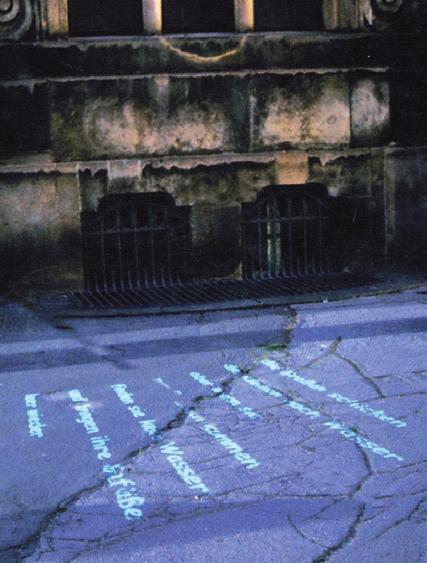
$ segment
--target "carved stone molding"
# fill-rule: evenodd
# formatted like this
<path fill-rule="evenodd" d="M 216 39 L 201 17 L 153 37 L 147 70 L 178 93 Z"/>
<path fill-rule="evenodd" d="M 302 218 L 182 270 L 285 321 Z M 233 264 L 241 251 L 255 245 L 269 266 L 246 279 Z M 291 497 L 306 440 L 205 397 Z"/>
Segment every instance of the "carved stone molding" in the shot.
<path fill-rule="evenodd" d="M 0 0 L 0 40 L 15 40 L 19 39 L 30 29 L 33 18 L 33 14 L 32 3 L 28 0 Z"/>
<path fill-rule="evenodd" d="M 405 2 L 405 0 L 373 0 L 373 4 L 375 4 L 378 9 L 386 13 L 395 13 L 399 11 Z"/>
<path fill-rule="evenodd" d="M 382 30 L 389 29 L 394 29 L 413 30 L 425 26 L 426 22 L 427 9 L 425 0 L 371 0 L 372 10 L 372 24 L 374 28 Z"/>
<path fill-rule="evenodd" d="M 426 11 L 424 0 L 323 0 L 323 17 L 326 30 L 361 30 L 365 29 L 384 30 L 396 28 L 403 29 L 410 29 L 419 27 L 425 19 Z"/>

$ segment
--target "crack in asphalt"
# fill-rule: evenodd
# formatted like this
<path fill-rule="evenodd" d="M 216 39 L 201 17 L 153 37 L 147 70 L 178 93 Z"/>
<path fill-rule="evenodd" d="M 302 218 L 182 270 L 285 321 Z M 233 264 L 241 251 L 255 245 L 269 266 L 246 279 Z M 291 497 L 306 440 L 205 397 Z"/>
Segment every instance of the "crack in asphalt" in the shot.
<path fill-rule="evenodd" d="M 288 515 L 288 521 L 293 530 L 301 537 L 306 541 L 308 541 L 313 544 L 320 547 L 324 548 L 328 547 L 327 546 L 317 541 L 313 538 L 303 533 L 296 525 L 293 521 L 290 515 Z"/>
<path fill-rule="evenodd" d="M 297 325 L 299 320 L 299 315 L 297 311 L 292 306 L 288 305 L 286 308 L 290 317 L 289 321 L 286 327 L 285 326 L 285 331 L 287 331 L 287 333 L 284 337 L 285 343 L 288 347 L 291 342 L 293 336 L 293 332 Z"/>
<path fill-rule="evenodd" d="M 350 365 L 353 369 L 375 392 L 378 399 L 399 398 L 407 397 L 409 394 L 396 394 L 390 397 L 386 396 L 376 381 L 366 373 L 354 360 L 339 353 L 339 346 L 342 339 L 338 336 L 329 346 L 327 350 L 317 357 L 298 368 L 305 369 L 314 365 L 330 356 L 334 356 Z M 339 542 L 323 551 L 319 556 L 314 559 L 312 563 L 325 563 L 347 546 L 356 538 L 365 521 L 364 518 L 366 511 L 367 504 L 362 500 L 359 505 L 356 517 L 348 528 L 346 533 Z M 369 457 L 365 451 L 356 444 L 358 450 L 363 458 L 366 468 L 365 474 L 359 479 L 351 493 L 345 497 L 347 500 L 357 499 L 367 482 L 377 473 L 373 471 Z M 426 499 L 422 498 L 417 504 L 409 513 L 408 515 L 400 519 L 377 535 L 376 539 L 382 536 L 390 530 L 411 519 L 421 508 Z M 307 536 L 293 524 L 292 520 L 289 516 L 289 522 L 300 536 L 312 543 L 317 543 L 314 539 Z M 316 519 L 324 512 L 341 500 L 337 499 L 320 510 L 315 516 Z M 426 491 L 420 491 L 406 495 L 402 495 L 412 497 L 423 493 Z M 409 395 L 424 395 L 426 392 L 420 392 L 410 393 Z M 379 498 L 392 498 L 396 495 L 385 495 Z M 419 462 L 414 464 L 409 464 L 408 467 L 413 465 L 418 466 L 423 464 Z M 289 349 L 286 356 L 290 356 Z"/>
<path fill-rule="evenodd" d="M 95 485 L 80 490 L 63 500 L 51 511 L 45 516 L 39 528 L 24 541 L 17 545 L 10 546 L 0 551 L 0 553 L 10 553 L 17 556 L 26 558 L 34 556 L 42 539 L 45 538 L 49 546 L 47 533 L 52 524 L 58 516 L 66 512 L 81 498 L 103 488 L 107 482 L 107 478 L 98 481 Z M 217 386 L 222 390 L 208 395 L 199 395 L 192 399 L 189 407 L 180 409 L 174 417 L 153 435 L 151 443 L 126 455 L 119 463 L 128 466 L 134 459 L 143 455 L 151 448 L 158 446 L 167 433 L 184 425 L 190 412 L 196 409 L 198 405 L 204 401 L 216 399 L 222 394 L 230 392 L 233 383 L 245 373 L 250 371 L 246 368 L 240 368 L 239 375 L 231 374 Z M 123 369 L 129 369 L 122 357 L 117 358 L 117 351 L 110 348 L 102 354 L 104 359 Z M 291 321 L 284 330 L 286 331 L 285 338 L 287 346 L 291 338 L 291 332 L 297 322 L 296 314 L 289 306 L 287 308 L 291 316 Z M 88 348 L 88 344 L 82 336 L 76 334 L 76 339 Z M 45 551 L 43 550 L 36 559 L 41 557 Z M 198 322 L 202 322 L 203 318 L 201 316 Z M 225 357 L 224 350 L 222 356 Z"/>
<path fill-rule="evenodd" d="M 329 547 L 306 534 L 295 523 L 290 515 L 286 516 L 291 527 L 302 539 L 324 549 L 311 563 L 325 563 L 357 538 L 361 527 L 368 521 L 366 514 L 367 506 L 364 501 L 357 498 L 370 478 L 381 473 L 390 473 L 392 470 L 374 472 L 368 455 L 358 444 L 354 444 L 362 456 L 366 470 L 357 480 L 350 492 L 338 495 L 329 494 L 321 495 L 285 495 L 287 483 L 281 487 L 277 486 L 273 492 L 258 492 L 250 490 L 276 482 L 281 483 L 290 475 L 281 475 L 274 478 L 227 490 L 206 499 L 206 503 L 193 508 L 186 513 L 174 511 L 166 499 L 143 520 L 118 526 L 94 539 L 74 538 L 66 538 L 71 542 L 84 543 L 84 547 L 77 552 L 78 546 L 70 547 L 68 563 L 75 561 L 84 553 L 106 545 L 112 545 L 121 542 L 136 532 L 164 527 L 174 522 L 194 519 L 222 511 L 250 507 L 253 501 L 246 500 L 252 497 L 255 501 L 276 498 L 327 498 L 333 501 L 314 515 L 315 519 L 339 502 L 347 500 L 357 500 L 357 513 L 344 534 L 335 544 Z M 38 529 L 22 543 L 0 550 L 0 555 L 16 557 L 13 561 L 21 561 L 25 558 L 35 557 L 37 561 L 54 550 L 55 537 L 49 533 L 55 529 L 56 520 L 74 512 L 72 507 L 82 498 L 102 489 L 106 485 L 107 477 L 90 487 L 84 488 L 63 500 L 44 517 Z M 144 455 L 151 449 L 159 446 L 168 433 L 183 426 L 186 422 L 190 413 L 205 401 L 216 400 L 221 394 L 230 392 L 234 385 L 249 369 L 240 367 L 240 374 L 231 374 L 217 385 L 222 390 L 205 395 L 201 394 L 183 401 L 189 404 L 184 406 L 160 429 L 151 438 L 151 442 L 127 454 L 120 462 L 129 468 L 133 461 Z M 378 384 L 353 361 L 337 352 L 342 337 L 338 337 L 329 345 L 329 349 L 300 368 L 307 368 L 330 356 L 335 356 L 349 365 L 377 392 L 377 399 L 385 399 L 425 393 L 423 392 L 385 396 Z M 293 331 L 299 320 L 298 313 L 288 306 L 291 317 L 284 336 L 285 348 L 281 353 L 286 357 L 290 356 L 289 345 L 292 341 Z M 408 515 L 397 520 L 374 538 L 377 539 L 392 529 L 409 520 L 420 510 L 425 500 L 423 497 Z M 110 347 L 109 352 L 103 358 L 124 369 L 129 369 L 120 355 L 120 351 Z M 311 435 L 289 445 L 301 447 L 307 442 L 328 430 L 322 429 L 317 433 L 310 427 Z M 399 496 L 412 497 L 426 492 L 422 490 L 405 495 L 386 495 L 374 498 L 383 499 Z M 247 494 L 240 500 L 226 502 L 231 495 L 240 492 Z M 401 469 L 423 465 L 422 461 L 399 467 Z M 282 401 L 259 411 L 286 405 L 286 401 Z M 203 318 L 202 314 L 197 322 L 202 323 Z M 216 457 L 218 461 L 227 456 Z M 222 350 L 222 355 L 225 360 L 226 354 Z M 286 396 L 293 398 L 287 391 Z M 328 416 L 320 410 L 323 416 Z M 41 545 L 44 540 L 45 546 Z"/>
<path fill-rule="evenodd" d="M 408 498 L 410 497 L 422 495 L 427 493 L 427 489 L 420 489 L 422 490 L 412 492 L 410 493 L 405 493 L 389 495 L 384 495 L 376 496 L 375 498 L 376 500 L 380 500 L 394 498 Z"/>
<path fill-rule="evenodd" d="M 371 386 L 379 397 L 386 398 L 382 390 L 375 380 L 367 374 L 364 371 L 355 361 L 339 353 L 338 350 L 340 345 L 343 340 L 341 336 L 338 336 L 329 344 L 328 349 L 318 356 L 305 364 L 298 366 L 298 369 L 307 369 L 313 366 L 331 356 L 333 356 L 343 361 L 352 367 L 361 378 Z M 292 337 L 292 330 L 296 327 L 298 320 L 298 313 L 293 310 L 295 322 L 289 334 L 289 344 Z M 289 358 L 289 349 L 287 354 Z M 288 308 L 292 310 L 291 307 Z"/>
<path fill-rule="evenodd" d="M 149 531 L 161 528 L 175 522 L 193 521 L 199 518 L 232 510 L 244 510 L 253 506 L 253 501 L 238 501 L 224 507 L 223 500 L 218 497 L 224 495 L 218 495 L 210 499 L 215 506 L 207 506 L 197 507 L 186 513 L 174 513 L 167 504 L 160 507 L 157 511 L 150 514 L 150 525 L 142 524 L 137 522 L 122 529 L 113 532 L 109 531 L 100 538 L 93 540 L 89 540 L 75 539 L 80 542 L 85 541 L 86 543 L 85 547 L 65 562 L 70 563 L 75 561 L 84 553 L 90 550 L 91 547 L 96 548 L 102 546 L 111 546 L 124 540 L 131 535 L 140 531 Z M 334 495 L 281 495 L 276 492 L 269 495 L 257 495 L 257 502 L 260 496 L 265 500 L 276 499 L 279 495 L 280 498 L 297 499 L 313 499 L 334 498 Z M 312 541 L 322 547 L 326 547 L 319 543 Z M 240 488 L 236 488 L 235 491 L 240 491 Z M 226 493 L 229 495 L 230 491 Z"/>
<path fill-rule="evenodd" d="M 354 499 L 358 493 L 360 493 L 363 488 L 369 479 L 375 474 L 373 469 L 368 455 L 364 449 L 357 444 L 355 444 L 364 462 L 366 470 L 366 474 L 357 482 L 350 496 L 351 499 Z"/>
<path fill-rule="evenodd" d="M 66 511 L 74 502 L 79 500 L 80 498 L 97 490 L 105 483 L 105 479 L 103 481 L 89 487 L 84 488 L 69 496 L 56 505 L 56 507 L 45 516 L 37 530 L 24 541 L 19 544 L 9 546 L 0 550 L 0 554 L 8 554 L 16 557 L 15 561 L 22 561 L 24 558 L 32 555 L 36 549 L 36 545 L 45 532 L 47 531 L 52 521 L 59 515 Z"/>
<path fill-rule="evenodd" d="M 402 523 L 410 521 L 412 518 L 421 508 L 427 501 L 427 497 L 423 497 L 415 506 L 409 513 L 408 515 L 401 518 L 395 521 L 394 523 L 387 527 L 374 537 L 374 539 L 378 539 L 393 529 L 394 529 L 401 525 Z"/>
<path fill-rule="evenodd" d="M 427 391 L 412 391 L 414 392 L 402 393 L 398 393 L 385 396 L 384 399 L 388 400 L 390 399 L 399 398 L 403 399 L 414 396 L 420 395 L 422 396 L 427 395 Z M 368 399 L 358 399 L 358 403 L 368 403 L 373 401 L 380 400 L 383 398 L 381 397 L 382 398 Z"/>
<path fill-rule="evenodd" d="M 297 369 L 307 369 L 328 358 L 328 357 L 333 356 L 350 365 L 363 380 L 367 382 L 375 391 L 379 398 L 387 398 L 380 387 L 371 376 L 365 373 L 355 361 L 343 355 L 338 353 L 339 346 L 342 341 L 342 337 L 338 336 L 329 344 L 328 349 L 318 356 L 305 364 L 297 366 Z M 287 356 L 290 356 L 289 350 L 287 350 Z"/>
<path fill-rule="evenodd" d="M 356 517 L 341 540 L 333 546 L 328 548 L 317 557 L 313 561 L 312 563 L 325 563 L 330 560 L 331 557 L 351 543 L 356 536 L 358 532 L 359 526 L 363 523 L 363 519 L 366 509 L 366 505 L 363 501 L 359 506 Z"/>
<path fill-rule="evenodd" d="M 315 358 L 309 362 L 301 366 L 298 366 L 298 369 L 305 369 L 309 368 L 330 356 L 336 353 L 339 345 L 343 338 L 339 336 L 333 340 L 326 351 L 325 351 L 319 356 Z"/>
<path fill-rule="evenodd" d="M 336 351 L 333 355 L 350 365 L 363 380 L 368 383 L 369 386 L 374 389 L 378 396 L 382 398 L 386 398 L 386 397 L 382 390 L 372 377 L 365 373 L 355 361 L 347 357 L 340 354 Z"/>
<path fill-rule="evenodd" d="M 84 553 L 88 551 L 92 551 L 101 546 L 111 546 L 124 540 L 131 535 L 140 531 L 146 531 L 161 528 L 175 522 L 189 521 L 194 520 L 202 516 L 207 516 L 228 510 L 245 509 L 253 505 L 253 500 L 249 501 L 240 501 L 224 506 L 224 499 L 221 497 L 226 497 L 235 492 L 239 492 L 245 489 L 245 487 L 229 490 L 209 499 L 215 506 L 210 506 L 194 507 L 191 512 L 183 513 L 181 512 L 177 513 L 172 510 L 166 502 L 155 511 L 151 513 L 149 518 L 144 523 L 136 522 L 132 524 L 127 523 L 121 528 L 116 528 L 107 532 L 98 538 L 93 539 L 73 538 L 67 537 L 67 541 L 73 541 L 80 543 L 85 542 L 84 547 L 67 559 L 65 563 L 71 563 L 75 561 Z M 277 491 L 269 494 L 253 494 L 255 500 L 259 500 L 260 496 L 264 500 L 276 499 L 278 497 L 291 500 L 298 499 L 305 499 L 316 500 L 326 498 L 331 498 L 339 500 L 343 497 L 339 495 L 322 494 L 284 495 Z M 36 559 L 38 560 L 50 550 L 42 550 Z M 46 538 L 48 543 L 50 538 Z M 21 557 L 20 559 L 15 561 L 22 561 Z"/>
<path fill-rule="evenodd" d="M 358 480 L 353 489 L 350 493 L 339 498 L 334 499 L 332 503 L 322 508 L 319 512 L 315 514 L 315 518 L 319 518 L 324 512 L 328 510 L 338 502 L 345 500 L 350 501 L 355 500 L 355 498 L 361 491 L 367 482 L 374 474 L 369 458 L 365 451 L 356 444 L 358 450 L 361 455 L 367 470 L 365 474 Z"/>
<path fill-rule="evenodd" d="M 344 548 L 356 538 L 359 529 L 363 524 L 363 520 L 366 510 L 366 503 L 362 501 L 359 506 L 356 517 L 341 540 L 334 545 L 325 549 L 319 556 L 314 559 L 312 563 L 326 563 L 331 557 Z M 375 390 L 377 395 L 381 398 L 385 397 L 380 387 L 352 360 L 338 353 L 339 346 L 343 339 L 339 336 L 331 342 L 327 350 L 320 355 L 304 365 L 299 367 L 299 369 L 306 369 L 314 365 L 330 356 L 335 356 L 348 364 Z M 315 516 L 316 520 L 324 512 L 342 500 L 354 500 L 361 492 L 363 488 L 374 473 L 369 457 L 365 451 L 357 443 L 355 445 L 365 463 L 366 471 L 355 484 L 353 489 L 349 494 L 342 497 L 334 499 L 332 503 L 321 509 Z M 288 517 L 290 524 L 299 535 L 305 539 L 321 547 L 326 547 L 304 534 L 295 526 L 290 517 Z M 326 416 L 322 409 L 317 408 L 322 415 Z M 289 344 L 292 339 L 292 332 L 290 332 Z M 296 315 L 296 321 L 293 328 L 297 325 L 297 321 L 298 317 Z M 287 349 L 287 356 L 290 356 L 289 349 Z"/>
<path fill-rule="evenodd" d="M 107 478 L 99 480 L 95 485 L 80 490 L 63 500 L 51 511 L 44 517 L 41 524 L 37 530 L 23 542 L 17 545 L 9 546 L 0 550 L 0 554 L 9 554 L 16 557 L 27 558 L 35 555 L 39 544 L 43 537 L 48 541 L 47 531 L 56 518 L 69 510 L 70 507 L 83 497 L 103 488 L 107 481 Z M 190 412 L 196 409 L 201 402 L 218 398 L 223 393 L 227 393 L 230 389 L 234 381 L 242 375 L 243 371 L 238 375 L 231 374 L 217 386 L 222 390 L 208 395 L 199 395 L 192 399 L 189 407 L 180 409 L 172 419 L 152 436 L 152 442 L 127 454 L 121 461 L 117 462 L 123 465 L 128 466 L 134 459 L 143 455 L 150 449 L 157 446 L 163 439 L 167 433 L 184 425 Z M 38 560 L 42 555 L 45 551 L 39 554 Z"/>
<path fill-rule="evenodd" d="M 376 473 L 381 474 L 395 473 L 396 471 L 400 471 L 406 469 L 422 466 L 424 468 L 425 468 L 427 463 L 427 459 L 423 459 L 416 462 L 410 463 L 403 465 L 401 465 L 393 469 L 379 469 Z M 418 473 L 415 471 L 404 475 L 402 478 L 406 478 L 405 477 L 414 473 Z"/>

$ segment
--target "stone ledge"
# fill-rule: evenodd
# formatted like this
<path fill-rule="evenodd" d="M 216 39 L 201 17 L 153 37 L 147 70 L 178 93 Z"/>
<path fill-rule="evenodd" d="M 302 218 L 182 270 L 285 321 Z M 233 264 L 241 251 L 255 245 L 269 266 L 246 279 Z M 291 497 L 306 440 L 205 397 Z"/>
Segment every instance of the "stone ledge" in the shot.
<path fill-rule="evenodd" d="M 35 154 L 23 154 L 0 161 L 0 175 L 15 174 L 48 174 L 52 173 L 67 174 L 77 173 L 84 170 L 89 170 L 94 173 L 100 170 L 105 170 L 114 167 L 122 168 L 128 164 L 137 163 L 142 169 L 149 164 L 153 168 L 173 169 L 171 168 L 189 169 L 199 166 L 214 166 L 220 164 L 249 163 L 272 164 L 279 156 L 286 155 L 305 154 L 309 157 L 317 157 L 323 162 L 328 162 L 332 159 L 344 157 L 357 156 L 381 153 L 385 150 L 389 151 L 427 150 L 427 146 L 409 147 L 393 146 L 392 148 L 384 147 L 365 147 L 345 149 L 316 149 L 276 151 L 269 151 L 254 153 L 223 153 L 203 155 L 139 158 L 134 158 L 89 160 L 61 161 L 55 162 L 51 153 L 46 151 L 39 159 Z"/>
<path fill-rule="evenodd" d="M 14 80 L 27 79 L 118 75 L 173 73 L 199 73 L 209 71 L 220 71 L 254 69 L 338 68 L 377 67 L 414 68 L 425 65 L 427 58 L 427 33 L 392 33 L 388 34 L 309 32 L 272 32 L 266 33 L 231 34 L 207 34 L 107 39 L 76 39 L 63 41 L 9 44 L 0 43 L 0 57 L 2 64 L 0 71 L 0 80 Z"/>

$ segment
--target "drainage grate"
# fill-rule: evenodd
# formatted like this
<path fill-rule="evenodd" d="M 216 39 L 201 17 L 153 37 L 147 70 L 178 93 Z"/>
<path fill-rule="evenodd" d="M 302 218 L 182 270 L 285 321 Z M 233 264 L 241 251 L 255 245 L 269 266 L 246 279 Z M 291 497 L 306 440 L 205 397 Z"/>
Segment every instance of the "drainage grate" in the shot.
<path fill-rule="evenodd" d="M 80 309 L 142 308 L 156 308 L 181 307 L 189 305 L 197 305 L 204 306 L 214 303 L 231 303 L 239 301 L 254 301 L 259 303 L 269 299 L 359 287 L 369 285 L 373 280 L 373 276 L 368 274 L 330 274 L 322 276 L 279 277 L 254 280 L 221 279 L 184 284 L 175 284 L 166 286 L 144 287 L 119 291 L 105 291 L 97 290 L 68 293 L 71 302 Z"/>

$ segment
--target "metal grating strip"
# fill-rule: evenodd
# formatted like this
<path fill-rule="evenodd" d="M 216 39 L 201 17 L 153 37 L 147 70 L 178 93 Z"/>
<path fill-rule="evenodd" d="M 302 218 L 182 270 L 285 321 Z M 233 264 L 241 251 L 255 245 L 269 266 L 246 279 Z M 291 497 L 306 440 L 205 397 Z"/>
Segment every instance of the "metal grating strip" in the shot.
<path fill-rule="evenodd" d="M 72 304 L 79 309 L 151 308 L 156 307 L 162 308 L 192 305 L 205 305 L 211 303 L 230 303 L 234 301 L 249 300 L 261 301 L 265 299 L 296 295 L 300 295 L 351 288 L 371 284 L 374 278 L 371 274 L 330 274 L 322 276 L 280 277 L 258 280 L 251 279 L 243 280 L 229 279 L 201 281 L 191 283 L 158 287 L 143 287 L 120 291 L 85 291 L 69 293 L 68 295 Z"/>

